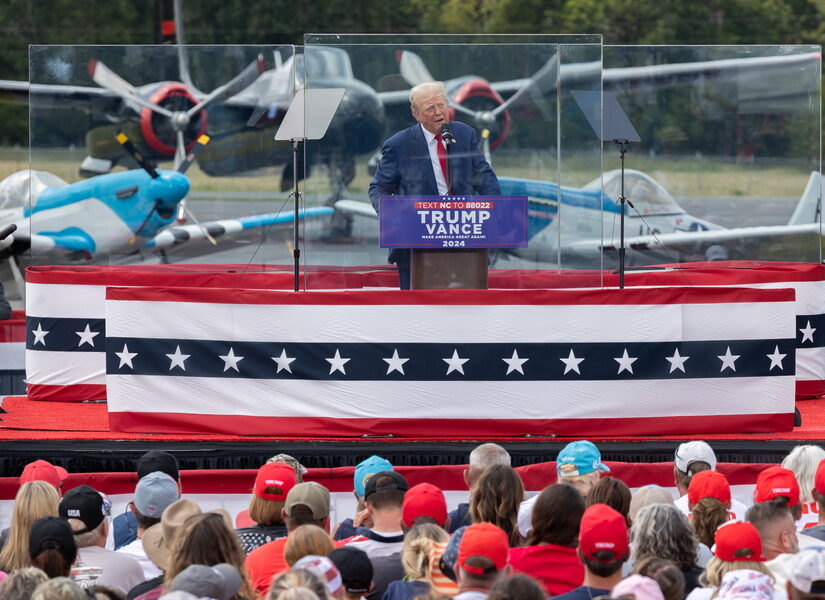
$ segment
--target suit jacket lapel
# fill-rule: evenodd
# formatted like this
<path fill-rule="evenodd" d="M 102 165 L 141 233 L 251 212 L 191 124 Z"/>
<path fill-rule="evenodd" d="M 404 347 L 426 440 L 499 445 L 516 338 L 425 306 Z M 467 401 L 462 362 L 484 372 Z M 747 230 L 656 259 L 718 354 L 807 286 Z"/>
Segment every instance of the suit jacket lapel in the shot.
<path fill-rule="evenodd" d="M 428 147 L 420 125 L 417 123 L 411 129 L 411 146 L 413 149 L 413 156 L 421 157 L 422 181 L 421 195 L 438 195 L 438 189 L 434 175 L 433 169 Z"/>

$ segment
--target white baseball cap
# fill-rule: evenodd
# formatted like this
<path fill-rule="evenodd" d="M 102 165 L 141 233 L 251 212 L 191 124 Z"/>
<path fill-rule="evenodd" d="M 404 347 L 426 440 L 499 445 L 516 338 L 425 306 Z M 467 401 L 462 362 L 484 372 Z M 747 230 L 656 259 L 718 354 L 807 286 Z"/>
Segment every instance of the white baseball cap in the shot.
<path fill-rule="evenodd" d="M 712 470 L 716 470 L 717 460 L 714 452 L 710 446 L 704 441 L 692 441 L 681 444 L 676 450 L 674 460 L 676 468 L 683 473 L 687 473 L 690 465 L 696 462 L 704 462 L 709 464 Z"/>
<path fill-rule="evenodd" d="M 790 564 L 790 575 L 789 579 L 794 588 L 806 594 L 820 594 L 825 593 L 825 547 L 812 547 L 801 550 L 794 556 Z"/>

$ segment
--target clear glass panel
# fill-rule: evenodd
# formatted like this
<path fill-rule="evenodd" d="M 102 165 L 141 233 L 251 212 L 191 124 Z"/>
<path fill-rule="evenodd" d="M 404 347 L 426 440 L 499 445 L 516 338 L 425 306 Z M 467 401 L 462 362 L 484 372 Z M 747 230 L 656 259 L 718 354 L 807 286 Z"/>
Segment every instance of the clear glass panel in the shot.
<path fill-rule="evenodd" d="M 680 261 L 759 260 L 821 261 L 822 257 L 821 217 L 819 198 L 821 163 L 821 48 L 817 46 L 604 46 L 604 89 L 615 93 L 643 140 L 631 145 L 626 160 L 626 194 L 636 207 L 628 211 L 628 263 L 636 266 Z M 604 192 L 615 200 L 620 184 L 618 151 L 604 148 Z M 605 232 L 606 245 L 618 245 L 618 232 Z"/>
<path fill-rule="evenodd" d="M 293 46 L 234 46 L 177 48 L 172 46 L 34 46 L 30 52 L 30 163 L 37 185 L 32 187 L 33 210 L 31 222 L 33 261 L 43 264 L 76 263 L 122 264 L 167 262 L 292 265 L 289 189 L 282 191 L 282 176 L 291 179 L 292 155 L 289 142 L 274 142 L 275 128 L 287 110 L 294 92 Z M 150 167 L 157 168 L 160 176 L 152 179 L 116 137 L 123 132 Z M 181 144 L 187 153 L 200 148 L 185 175 L 174 171 L 183 158 L 174 156 Z M 204 133 L 211 139 L 202 147 L 195 140 Z M 178 214 L 184 196 L 186 212 Z"/>
<path fill-rule="evenodd" d="M 306 88 L 344 87 L 347 91 L 324 138 L 306 143 L 306 201 L 308 206 L 335 205 L 338 209 L 334 217 L 319 230 L 307 233 L 306 264 L 310 270 L 330 266 L 352 269 L 384 269 L 389 275 L 380 281 L 395 286 L 394 268 L 387 265 L 387 250 L 378 247 L 378 223 L 368 203 L 368 189 L 380 156 L 381 145 L 388 137 L 416 123 L 410 111 L 409 90 L 413 85 L 426 81 L 443 80 L 454 112 L 452 118 L 475 127 L 482 151 L 489 145 L 489 161 L 497 175 L 503 195 L 530 195 L 529 223 L 530 247 L 492 253 L 491 277 L 499 270 L 511 269 L 553 271 L 566 268 L 564 260 L 559 262 L 559 233 L 558 186 L 561 170 L 579 165 L 576 175 L 566 175 L 562 184 L 576 186 L 599 177 L 601 144 L 582 116 L 569 129 L 559 130 L 559 113 L 571 99 L 570 92 L 580 86 L 598 90 L 600 81 L 600 36 L 385 36 L 305 35 L 304 59 Z M 588 76 L 559 87 L 560 65 L 586 63 Z M 306 104 L 307 122 L 312 121 L 312 106 Z M 568 151 L 569 161 L 560 159 Z M 576 50 L 580 44 L 589 50 Z"/>

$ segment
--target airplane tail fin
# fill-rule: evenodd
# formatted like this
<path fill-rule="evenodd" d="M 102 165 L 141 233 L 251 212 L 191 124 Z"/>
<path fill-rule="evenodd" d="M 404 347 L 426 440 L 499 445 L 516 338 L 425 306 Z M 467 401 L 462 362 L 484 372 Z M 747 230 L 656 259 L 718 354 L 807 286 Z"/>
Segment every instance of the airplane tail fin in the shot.
<path fill-rule="evenodd" d="M 819 222 L 821 218 L 823 190 L 823 178 L 820 173 L 813 171 L 806 186 L 805 190 L 800 199 L 793 214 L 789 220 L 788 225 L 793 225 L 815 223 Z"/>

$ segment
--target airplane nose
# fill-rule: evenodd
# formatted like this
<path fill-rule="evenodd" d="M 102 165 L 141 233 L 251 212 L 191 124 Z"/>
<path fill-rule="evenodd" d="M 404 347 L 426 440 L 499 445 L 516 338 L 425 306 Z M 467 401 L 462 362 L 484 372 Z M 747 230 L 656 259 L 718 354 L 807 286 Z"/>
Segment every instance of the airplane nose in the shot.
<path fill-rule="evenodd" d="M 190 189 L 190 183 L 187 177 L 180 173 L 173 171 L 167 171 L 162 173 L 160 177 L 152 181 L 152 199 L 155 201 L 160 200 L 157 211 L 164 220 L 172 218 L 179 203 L 188 193 Z"/>
<path fill-rule="evenodd" d="M 360 154 L 371 151 L 380 144 L 383 133 L 385 115 L 383 105 L 371 88 L 363 89 L 357 85 L 352 85 L 359 82 L 348 82 L 347 92 L 337 110 L 330 128 L 334 136 L 340 136 L 344 138 L 345 147 L 354 149 L 356 154 Z"/>

